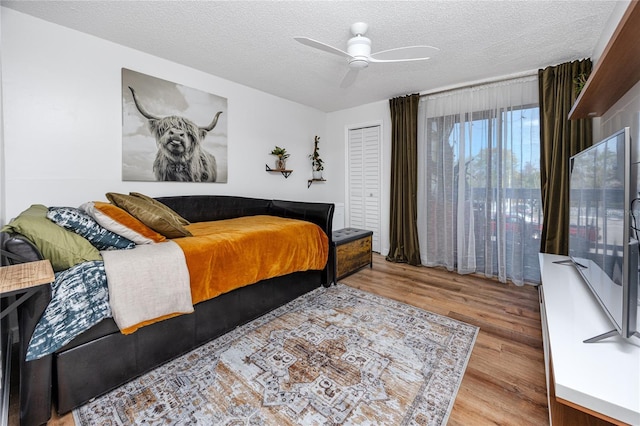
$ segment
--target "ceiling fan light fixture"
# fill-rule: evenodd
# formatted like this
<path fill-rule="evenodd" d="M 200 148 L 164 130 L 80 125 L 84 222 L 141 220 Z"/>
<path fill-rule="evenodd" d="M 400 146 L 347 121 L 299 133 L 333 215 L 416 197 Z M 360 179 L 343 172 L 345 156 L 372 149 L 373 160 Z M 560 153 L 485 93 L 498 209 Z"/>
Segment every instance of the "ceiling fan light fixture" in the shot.
<path fill-rule="evenodd" d="M 369 62 L 367 58 L 361 57 L 356 57 L 348 61 L 350 68 L 361 69 L 367 68 L 369 64 Z"/>
<path fill-rule="evenodd" d="M 390 49 L 371 54 L 371 40 L 363 35 L 368 31 L 368 24 L 361 22 L 357 22 L 351 25 L 351 31 L 354 36 L 347 41 L 347 47 L 346 52 L 340 49 L 330 45 L 305 37 L 294 37 L 295 40 L 305 45 L 345 58 L 349 66 L 349 70 L 342 82 L 340 87 L 344 88 L 352 84 L 359 70 L 368 67 L 369 63 L 385 63 L 402 62 L 423 61 L 428 59 L 440 50 L 431 46 L 408 46 Z"/>
<path fill-rule="evenodd" d="M 356 36 L 348 40 L 347 47 L 347 51 L 351 56 L 356 57 L 366 57 L 370 56 L 371 52 L 371 41 L 369 38 L 361 36 Z"/>

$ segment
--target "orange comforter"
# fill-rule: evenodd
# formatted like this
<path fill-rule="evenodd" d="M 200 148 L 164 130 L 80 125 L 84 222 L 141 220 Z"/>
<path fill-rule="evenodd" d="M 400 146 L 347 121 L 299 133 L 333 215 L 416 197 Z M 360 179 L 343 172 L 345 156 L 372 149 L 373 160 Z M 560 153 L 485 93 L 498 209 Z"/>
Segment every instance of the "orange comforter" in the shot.
<path fill-rule="evenodd" d="M 232 219 L 197 223 L 186 226 L 193 236 L 173 240 L 184 252 L 190 275 L 191 292 L 193 304 L 212 298 L 240 287 L 255 283 L 261 280 L 299 271 L 320 270 L 324 268 L 328 259 L 328 237 L 318 225 L 304 221 L 263 215 L 242 217 Z"/>

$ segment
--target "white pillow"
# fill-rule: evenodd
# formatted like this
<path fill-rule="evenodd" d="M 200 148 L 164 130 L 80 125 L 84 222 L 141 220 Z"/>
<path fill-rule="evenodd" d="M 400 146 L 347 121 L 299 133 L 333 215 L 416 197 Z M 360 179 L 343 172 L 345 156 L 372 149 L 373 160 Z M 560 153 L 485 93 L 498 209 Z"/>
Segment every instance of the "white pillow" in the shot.
<path fill-rule="evenodd" d="M 84 211 L 88 214 L 99 224 L 106 229 L 130 240 L 140 245 L 147 244 L 153 244 L 155 241 L 124 225 L 105 214 L 96 208 L 93 202 L 88 202 L 81 205 L 80 209 Z"/>

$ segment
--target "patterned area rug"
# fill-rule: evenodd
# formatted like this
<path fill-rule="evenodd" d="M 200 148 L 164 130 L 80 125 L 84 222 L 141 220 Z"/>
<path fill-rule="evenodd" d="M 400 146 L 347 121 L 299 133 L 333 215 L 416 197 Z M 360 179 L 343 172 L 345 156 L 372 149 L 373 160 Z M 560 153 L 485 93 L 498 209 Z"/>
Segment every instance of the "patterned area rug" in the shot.
<path fill-rule="evenodd" d="M 320 288 L 169 363 L 74 411 L 75 425 L 240 425 L 333 425 L 337 424 L 426 425 L 442 425 L 446 423 L 478 332 L 477 327 L 340 284 L 328 289 Z"/>

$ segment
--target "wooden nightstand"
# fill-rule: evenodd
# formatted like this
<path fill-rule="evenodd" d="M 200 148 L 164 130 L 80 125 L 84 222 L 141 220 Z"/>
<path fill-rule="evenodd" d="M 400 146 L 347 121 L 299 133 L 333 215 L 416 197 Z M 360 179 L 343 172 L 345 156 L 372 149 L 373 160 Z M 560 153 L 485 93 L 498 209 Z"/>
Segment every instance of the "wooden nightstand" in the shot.
<path fill-rule="evenodd" d="M 11 368 L 12 333 L 7 329 L 4 318 L 30 297 L 38 292 L 41 286 L 52 282 L 55 278 L 51 264 L 49 260 L 30 262 L 7 266 L 0 266 L 0 298 L 14 296 L 18 298 L 0 311 L 0 367 L 2 372 L 0 382 L 0 424 L 4 425 L 8 423 L 9 396 Z"/>
<path fill-rule="evenodd" d="M 368 265 L 372 268 L 372 240 L 373 232 L 368 230 L 364 230 L 353 228 L 345 228 L 333 232 L 332 235 L 333 244 L 335 249 L 334 282 L 351 274 L 363 267 Z"/>
<path fill-rule="evenodd" d="M 0 319 L 1 319 L 22 303 L 36 291 L 37 286 L 50 283 L 54 280 L 54 275 L 50 260 L 39 260 L 41 261 L 30 262 L 0 267 L 0 297 L 5 297 L 23 293 L 16 301 L 0 312 Z"/>

